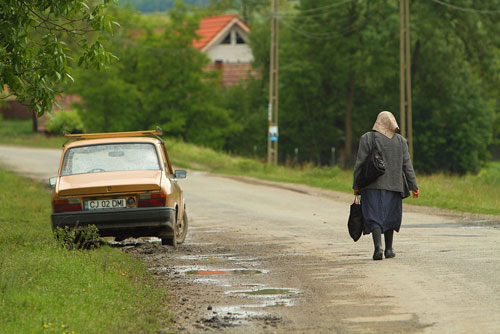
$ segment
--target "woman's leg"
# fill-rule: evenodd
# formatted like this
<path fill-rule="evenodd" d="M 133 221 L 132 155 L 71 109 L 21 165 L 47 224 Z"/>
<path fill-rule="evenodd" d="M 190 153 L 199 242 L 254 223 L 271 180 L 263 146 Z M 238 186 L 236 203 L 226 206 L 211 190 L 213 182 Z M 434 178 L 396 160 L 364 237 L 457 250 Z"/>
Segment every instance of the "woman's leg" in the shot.
<path fill-rule="evenodd" d="M 393 250 L 393 240 L 394 230 L 391 230 L 384 232 L 385 244 L 385 250 L 384 254 L 386 258 L 392 258 L 396 256 L 396 255 Z"/>
<path fill-rule="evenodd" d="M 373 228 L 372 229 L 372 236 L 375 250 L 373 256 L 373 260 L 382 260 L 383 256 L 382 240 L 381 239 L 382 230 L 381 228 L 378 224 L 374 224 Z"/>

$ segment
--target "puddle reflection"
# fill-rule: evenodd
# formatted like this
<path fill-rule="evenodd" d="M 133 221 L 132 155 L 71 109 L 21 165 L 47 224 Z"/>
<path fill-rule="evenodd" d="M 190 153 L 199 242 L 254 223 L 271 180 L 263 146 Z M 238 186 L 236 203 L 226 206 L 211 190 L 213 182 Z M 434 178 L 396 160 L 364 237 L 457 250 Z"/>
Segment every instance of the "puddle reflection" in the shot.
<path fill-rule="evenodd" d="M 229 270 L 192 270 L 186 271 L 185 275 L 250 275 L 263 274 L 263 272 L 259 270 L 237 269 L 231 269 Z"/>

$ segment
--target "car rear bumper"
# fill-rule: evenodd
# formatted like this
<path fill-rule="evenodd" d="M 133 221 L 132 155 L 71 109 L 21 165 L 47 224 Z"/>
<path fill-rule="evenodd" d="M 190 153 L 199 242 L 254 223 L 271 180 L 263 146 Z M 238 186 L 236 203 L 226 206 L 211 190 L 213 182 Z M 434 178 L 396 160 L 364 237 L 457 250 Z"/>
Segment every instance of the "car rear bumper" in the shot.
<path fill-rule="evenodd" d="M 144 232 L 152 230 L 161 231 L 167 228 L 172 230 L 175 223 L 176 211 L 172 208 L 159 207 L 161 208 L 143 208 L 90 211 L 69 212 L 55 213 L 51 215 L 52 229 L 54 230 L 58 227 L 63 227 L 67 226 L 73 228 L 78 226 L 95 225 L 102 236 L 114 236 L 122 234 L 126 234 L 126 230 L 135 230 L 134 235 L 139 235 L 142 229 Z M 144 236 L 151 235 L 151 233 L 144 233 Z"/>

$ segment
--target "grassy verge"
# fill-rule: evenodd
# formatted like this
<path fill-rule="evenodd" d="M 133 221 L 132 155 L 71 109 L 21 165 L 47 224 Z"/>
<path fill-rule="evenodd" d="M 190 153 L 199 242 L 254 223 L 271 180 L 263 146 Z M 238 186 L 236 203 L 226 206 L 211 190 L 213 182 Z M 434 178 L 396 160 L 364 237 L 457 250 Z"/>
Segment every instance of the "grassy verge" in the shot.
<path fill-rule="evenodd" d="M 137 260 L 115 249 L 104 247 L 90 251 L 67 251 L 55 243 L 50 227 L 50 194 L 40 186 L 19 177 L 12 173 L 0 170 L 0 183 L 2 188 L 0 198 L 0 333 L 153 333 L 167 325 L 168 317 L 165 292 L 154 288 L 152 278 L 148 275 L 145 267 Z"/>
<path fill-rule="evenodd" d="M 0 121 L 0 143 L 4 144 L 21 145 L 26 145 L 38 147 L 61 148 L 66 139 L 60 136 L 48 136 L 38 133 L 33 133 L 32 128 L 32 120 L 4 120 L 6 119 Z"/>
<path fill-rule="evenodd" d="M 311 166 L 306 166 L 299 168 L 290 168 L 282 166 L 269 166 L 264 163 L 251 159 L 235 157 L 206 148 L 168 139 L 167 144 L 172 160 L 178 167 L 185 168 L 209 170 L 213 172 L 234 175 L 241 175 L 276 181 L 310 185 L 326 189 L 347 192 L 351 192 L 352 182 L 352 170 L 343 170 L 339 168 L 315 168 Z M 404 202 L 416 205 L 432 206 L 467 212 L 493 214 L 500 214 L 500 197 L 497 190 L 500 184 L 500 162 L 494 162 L 485 167 L 478 175 L 455 176 L 440 174 L 425 176 L 421 175 L 417 176 L 422 196 L 418 199 L 407 198 Z M 19 144 L 50 147 L 60 147 L 65 140 L 59 137 L 47 139 L 40 135 L 31 133 L 31 121 L 9 121 L 5 120 L 0 123 L 0 143 Z"/>
<path fill-rule="evenodd" d="M 186 168 L 207 168 L 213 172 L 235 175 L 242 175 L 275 181 L 304 184 L 325 189 L 347 192 L 352 192 L 352 170 L 343 170 L 337 167 L 333 168 L 326 167 L 318 168 L 307 166 L 299 168 L 289 168 L 282 166 L 271 166 L 255 160 L 238 157 L 233 157 L 209 149 L 167 139 L 167 145 L 174 163 L 178 166 Z M 500 162 L 491 162 L 477 175 L 454 176 L 442 174 L 426 175 L 417 176 L 421 195 L 419 199 L 408 198 L 404 201 L 408 204 L 438 207 L 466 212 L 492 214 L 500 215 L 500 197 L 497 190 L 500 185 Z"/>

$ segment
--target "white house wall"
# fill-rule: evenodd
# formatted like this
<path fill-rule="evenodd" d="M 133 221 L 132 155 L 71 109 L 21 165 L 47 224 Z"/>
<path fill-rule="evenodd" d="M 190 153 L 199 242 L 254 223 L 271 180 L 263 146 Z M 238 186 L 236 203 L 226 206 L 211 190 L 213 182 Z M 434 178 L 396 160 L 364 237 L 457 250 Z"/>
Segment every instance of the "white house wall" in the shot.
<path fill-rule="evenodd" d="M 246 44 L 219 44 L 215 45 L 206 51 L 206 53 L 210 59 L 214 62 L 220 60 L 226 63 L 249 63 L 253 61 L 253 56 L 250 47 Z"/>

